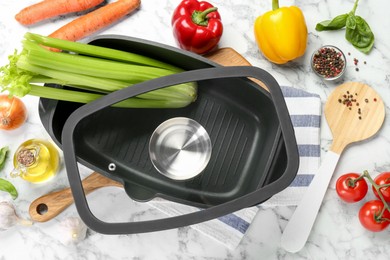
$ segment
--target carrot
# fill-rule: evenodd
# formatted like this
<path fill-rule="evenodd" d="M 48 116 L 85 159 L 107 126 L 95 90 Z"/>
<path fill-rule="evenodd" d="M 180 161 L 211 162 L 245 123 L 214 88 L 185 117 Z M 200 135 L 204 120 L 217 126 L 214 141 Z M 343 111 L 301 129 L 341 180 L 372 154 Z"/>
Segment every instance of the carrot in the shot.
<path fill-rule="evenodd" d="M 72 41 L 76 41 L 88 36 L 103 28 L 112 24 L 122 18 L 126 15 L 130 13 L 140 6 L 141 2 L 140 0 L 118 0 L 118 1 L 110 3 L 102 7 L 84 15 L 76 19 L 65 25 L 49 35 L 49 37 Z"/>
<path fill-rule="evenodd" d="M 23 9 L 17 14 L 15 15 L 15 19 L 20 23 L 24 25 L 31 25 L 40 21 L 51 18 L 56 16 L 74 12 L 85 11 L 100 4 L 105 0 L 44 0 L 40 2 L 27 7 Z"/>

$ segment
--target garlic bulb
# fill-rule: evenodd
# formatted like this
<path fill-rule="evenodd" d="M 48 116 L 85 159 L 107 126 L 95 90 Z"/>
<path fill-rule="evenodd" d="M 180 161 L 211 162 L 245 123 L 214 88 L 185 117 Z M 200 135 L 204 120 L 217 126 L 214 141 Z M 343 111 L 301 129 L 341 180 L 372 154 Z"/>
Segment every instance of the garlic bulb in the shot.
<path fill-rule="evenodd" d="M 74 244 L 81 241 L 85 239 L 87 230 L 87 227 L 81 219 L 77 217 L 68 217 L 61 222 L 61 229 L 63 233 L 62 241 L 63 243 L 68 245 L 70 244 Z"/>
<path fill-rule="evenodd" d="M 3 201 L 4 202 L 0 202 L 0 230 L 5 230 L 12 227 L 17 224 L 26 225 L 31 225 L 32 223 L 31 221 L 22 219 L 17 216 L 13 205 L 7 202 Z"/>

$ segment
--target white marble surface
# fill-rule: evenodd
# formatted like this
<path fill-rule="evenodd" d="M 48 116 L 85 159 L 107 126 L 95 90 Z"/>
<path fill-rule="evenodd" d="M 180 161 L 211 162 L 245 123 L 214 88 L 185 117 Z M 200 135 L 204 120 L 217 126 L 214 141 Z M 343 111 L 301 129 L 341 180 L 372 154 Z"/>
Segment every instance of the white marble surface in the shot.
<path fill-rule="evenodd" d="M 85 240 L 73 246 L 66 246 L 61 243 L 63 236 L 58 230 L 59 222 L 68 216 L 78 216 L 74 205 L 49 223 L 36 223 L 30 227 L 16 227 L 0 233 L 0 259 L 206 259 L 390 259 L 390 229 L 380 233 L 370 233 L 362 228 L 356 215 L 361 204 L 347 205 L 340 201 L 333 190 L 329 188 L 308 242 L 302 251 L 293 255 L 280 248 L 280 237 L 295 207 L 262 208 L 242 241 L 233 251 L 188 227 L 144 234 L 106 236 L 89 230 Z M 387 118 L 390 112 L 390 41 L 388 13 L 390 2 L 361 0 L 357 13 L 366 19 L 374 32 L 376 39 L 374 48 L 369 55 L 360 54 L 345 40 L 343 31 L 318 33 L 314 29 L 316 23 L 342 13 L 349 12 L 353 5 L 353 0 L 343 1 L 331 0 L 327 1 L 315 0 L 280 1 L 281 5 L 297 4 L 304 12 L 309 32 L 308 44 L 305 56 L 284 66 L 277 66 L 264 59 L 257 49 L 252 30 L 255 18 L 271 8 L 271 0 L 264 1 L 248 0 L 244 1 L 214 0 L 213 3 L 219 6 L 225 28 L 220 47 L 233 47 L 254 65 L 267 70 L 282 84 L 304 89 L 320 95 L 323 101 L 336 86 L 331 83 L 326 83 L 314 76 L 310 69 L 309 60 L 311 53 L 322 44 L 332 44 L 338 46 L 346 53 L 350 52 L 345 80 L 365 82 L 373 87 L 385 101 Z M 175 45 L 170 26 L 170 17 L 179 0 L 143 0 L 140 10 L 121 22 L 100 33 L 122 34 Z M 368 170 L 375 175 L 382 171 L 390 171 L 390 126 L 388 118 L 377 136 L 368 141 L 353 145 L 346 149 L 341 158 L 335 173 Z M 47 34 L 75 17 L 69 15 L 26 28 L 15 22 L 14 15 L 23 7 L 38 1 L 31 0 L 0 1 L 0 64 L 5 64 L 8 55 L 18 48 L 23 35 L 26 31 Z M 94 213 L 103 219 L 132 221 L 161 217 L 160 213 L 144 204 L 132 202 L 119 188 L 105 188 L 88 196 Z M 28 208 L 33 199 L 53 190 L 68 186 L 64 168 L 53 181 L 45 184 L 33 185 L 19 179 L 11 179 L 21 195 L 13 202 L 20 216 L 28 219 Z M 29 121 L 21 128 L 11 132 L 0 132 L 0 146 L 8 145 L 13 152 L 21 142 L 32 137 L 47 137 L 37 114 L 37 99 L 33 97 L 23 98 L 29 109 Z M 327 151 L 332 138 L 326 123 L 322 120 L 321 146 L 323 154 Z M 359 58 L 360 71 L 356 73 L 352 59 Z M 1 178 L 12 169 L 9 161 L 4 171 L 0 173 Z M 0 193 L 0 200 L 9 200 L 8 194 Z M 84 168 L 85 175 L 90 171 Z M 371 193 L 365 200 L 372 198 Z"/>

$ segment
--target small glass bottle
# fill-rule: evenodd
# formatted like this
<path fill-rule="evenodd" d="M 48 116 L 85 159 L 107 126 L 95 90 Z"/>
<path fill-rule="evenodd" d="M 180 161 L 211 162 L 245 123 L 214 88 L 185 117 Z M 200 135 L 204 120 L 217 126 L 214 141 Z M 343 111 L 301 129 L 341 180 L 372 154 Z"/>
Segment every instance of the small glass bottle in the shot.
<path fill-rule="evenodd" d="M 14 170 L 10 173 L 11 177 L 17 177 L 19 176 L 25 180 L 33 183 L 37 183 L 46 181 L 50 179 L 55 176 L 58 170 L 60 161 L 58 151 L 54 145 L 48 141 L 44 140 L 36 139 L 30 139 L 21 144 L 16 151 L 14 155 L 13 161 L 14 165 Z"/>

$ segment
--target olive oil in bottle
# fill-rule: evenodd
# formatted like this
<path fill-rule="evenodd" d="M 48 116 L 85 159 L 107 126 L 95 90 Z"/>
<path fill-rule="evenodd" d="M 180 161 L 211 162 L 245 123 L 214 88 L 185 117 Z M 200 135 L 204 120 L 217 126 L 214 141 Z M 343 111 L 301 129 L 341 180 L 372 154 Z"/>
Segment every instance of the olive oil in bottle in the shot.
<path fill-rule="evenodd" d="M 14 168 L 10 175 L 13 177 L 19 176 L 25 180 L 33 183 L 37 183 L 46 181 L 50 179 L 55 176 L 58 170 L 60 161 L 58 151 L 54 145 L 48 141 L 44 140 L 36 139 L 30 139 L 21 144 L 15 153 L 13 158 Z"/>

